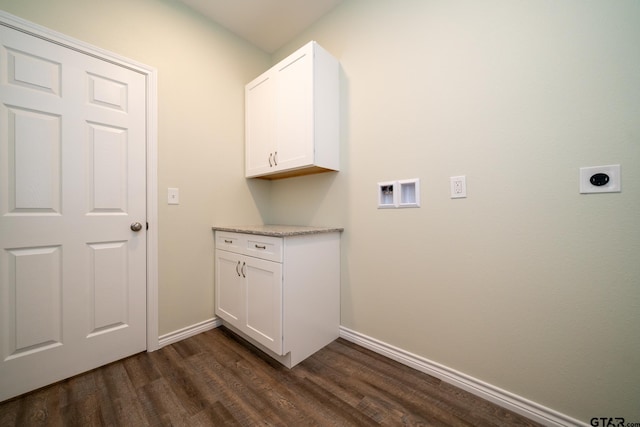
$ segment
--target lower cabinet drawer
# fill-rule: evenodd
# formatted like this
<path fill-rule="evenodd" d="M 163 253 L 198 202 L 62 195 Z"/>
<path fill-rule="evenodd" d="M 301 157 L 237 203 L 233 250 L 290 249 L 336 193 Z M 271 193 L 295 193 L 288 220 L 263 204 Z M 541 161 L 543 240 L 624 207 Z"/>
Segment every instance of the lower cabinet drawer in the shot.
<path fill-rule="evenodd" d="M 215 236 L 216 249 L 220 249 L 236 253 L 276 262 L 282 263 L 283 257 L 283 239 L 279 237 L 257 235 L 241 233 L 225 232 L 216 231 Z"/>
<path fill-rule="evenodd" d="M 283 256 L 283 251 L 282 238 L 256 235 L 247 235 L 246 238 L 245 254 L 258 258 L 281 263 Z"/>
<path fill-rule="evenodd" d="M 226 250 L 232 252 L 241 253 L 246 245 L 245 235 L 238 233 L 220 232 L 216 231 L 215 236 L 215 241 L 216 249 L 221 249 Z"/>

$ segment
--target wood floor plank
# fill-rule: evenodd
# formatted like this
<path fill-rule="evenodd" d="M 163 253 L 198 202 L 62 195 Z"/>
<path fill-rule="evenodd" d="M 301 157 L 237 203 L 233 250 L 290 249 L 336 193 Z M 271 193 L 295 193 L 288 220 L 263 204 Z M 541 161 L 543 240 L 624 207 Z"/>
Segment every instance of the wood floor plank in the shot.
<path fill-rule="evenodd" d="M 13 400 L 0 404 L 0 426 L 13 426 L 17 425 L 17 420 L 19 411 L 19 407 L 24 404 L 24 400 Z"/>
<path fill-rule="evenodd" d="M 42 389 L 38 390 L 26 396 L 23 402 L 19 402 L 15 405 L 16 413 L 14 419 L 15 425 L 27 425 L 38 426 L 47 425 L 51 417 L 52 410 L 51 403 L 52 398 L 55 399 L 55 393 L 52 387 Z"/>
<path fill-rule="evenodd" d="M 189 420 L 190 425 L 194 427 L 208 427 L 212 426 L 231 427 L 241 426 L 241 424 L 237 421 L 226 407 L 220 402 L 215 402 L 214 404 L 210 405 L 206 408 L 193 416 Z"/>
<path fill-rule="evenodd" d="M 264 403 L 269 409 L 279 414 L 279 418 L 287 425 L 299 425 L 308 423 L 308 415 L 301 407 L 298 395 L 293 388 L 293 384 L 286 379 L 291 372 L 280 365 L 271 365 L 267 359 L 260 357 L 254 357 L 254 353 L 247 353 L 247 346 L 234 340 L 223 346 L 235 355 L 234 369 L 238 372 L 238 378 L 251 392 L 263 397 Z"/>
<path fill-rule="evenodd" d="M 410 368 L 400 369 L 389 359 L 385 360 L 375 353 L 363 352 L 361 348 L 352 343 L 341 341 L 339 346 L 337 342 L 329 346 L 326 350 L 335 351 L 366 367 L 375 366 L 372 378 L 384 380 L 383 384 L 377 381 L 377 387 L 383 386 L 384 393 L 393 394 L 395 390 L 404 393 L 397 397 L 408 406 L 412 403 L 420 408 L 426 407 L 429 402 L 433 403 L 436 407 L 431 407 L 431 411 L 438 411 L 438 407 L 443 409 L 445 414 L 455 415 L 460 419 L 466 418 L 471 419 L 476 426 L 491 425 L 491 420 L 499 417 L 506 420 L 512 413 L 487 401 L 479 399 L 470 393 L 440 381 L 425 374 L 419 374 Z M 528 420 L 521 421 L 522 425 L 530 425 Z M 374 359 L 381 363 L 373 363 Z M 403 394 L 409 390 L 411 394 Z M 415 399 L 410 395 L 415 394 Z M 448 422 L 454 423 L 454 419 Z M 325 357 L 323 353 L 320 357 Z"/>
<path fill-rule="evenodd" d="M 107 420 L 102 418 L 101 410 L 96 393 L 86 395 L 84 398 L 74 400 L 72 403 L 61 408 L 62 412 L 62 417 L 65 426 L 103 426 Z"/>
<path fill-rule="evenodd" d="M 151 425 L 187 425 L 188 414 L 181 404 L 178 398 L 173 392 L 168 382 L 165 378 L 161 378 L 150 383 L 141 388 L 138 394 L 146 417 Z"/>
<path fill-rule="evenodd" d="M 512 426 L 535 427 L 536 423 L 444 382 L 344 340 L 338 339 L 291 370 L 287 369 L 241 338 L 224 328 L 217 328 L 168 346 L 152 353 L 141 353 L 8 401 L 0 403 L 0 426 L 196 426 L 420 426 Z"/>
<path fill-rule="evenodd" d="M 444 425 L 466 425 L 453 414 L 443 410 L 439 407 L 438 402 L 429 395 L 416 396 L 415 391 L 409 388 L 403 383 L 389 376 L 379 375 L 366 364 L 359 364 L 350 359 L 350 363 L 337 362 L 334 354 L 332 359 L 327 360 L 337 372 L 331 373 L 324 369 L 316 370 L 316 380 L 326 382 L 334 394 L 339 394 L 335 387 L 339 385 L 342 389 L 351 388 L 356 389 L 365 396 L 356 407 L 360 412 L 365 410 L 377 419 L 387 424 L 396 425 L 403 423 L 415 424 Z M 325 351 L 323 356 L 331 352 Z M 322 356 L 315 359 L 322 360 Z M 336 347 L 338 343 L 331 346 Z"/>
<path fill-rule="evenodd" d="M 162 377 L 162 374 L 157 370 L 152 358 L 143 356 L 139 357 L 131 357 L 123 360 L 122 362 L 133 386 L 136 389 L 147 384 L 156 379 Z"/>
<path fill-rule="evenodd" d="M 242 425 L 248 425 L 261 419 L 263 413 L 265 420 L 271 420 L 273 415 L 266 410 L 263 403 L 258 396 L 245 386 L 239 378 L 236 371 L 225 366 L 229 363 L 225 361 L 229 356 L 224 354 L 224 350 L 221 346 L 214 356 L 206 354 L 192 357 L 191 362 L 196 370 L 206 378 L 207 392 L 208 397 L 222 403 Z M 223 363 L 218 362 L 222 359 Z"/>

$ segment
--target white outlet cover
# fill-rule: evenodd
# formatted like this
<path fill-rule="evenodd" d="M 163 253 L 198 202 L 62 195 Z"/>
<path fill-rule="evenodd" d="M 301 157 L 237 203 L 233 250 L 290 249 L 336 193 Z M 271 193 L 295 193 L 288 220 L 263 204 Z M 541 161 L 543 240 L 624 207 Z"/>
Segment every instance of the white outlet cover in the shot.
<path fill-rule="evenodd" d="M 450 196 L 452 199 L 459 198 L 467 198 L 466 180 L 466 176 L 456 176 L 450 177 Z"/>
<path fill-rule="evenodd" d="M 177 188 L 168 188 L 168 204 L 171 205 L 178 205 L 179 203 L 179 189 Z"/>
<path fill-rule="evenodd" d="M 579 178 L 580 188 L 580 193 L 584 194 L 591 193 L 621 192 L 621 183 L 620 164 L 617 165 L 611 165 L 587 167 L 580 168 Z M 599 172 L 609 176 L 609 180 L 606 184 L 598 186 L 591 183 L 590 178 Z"/>

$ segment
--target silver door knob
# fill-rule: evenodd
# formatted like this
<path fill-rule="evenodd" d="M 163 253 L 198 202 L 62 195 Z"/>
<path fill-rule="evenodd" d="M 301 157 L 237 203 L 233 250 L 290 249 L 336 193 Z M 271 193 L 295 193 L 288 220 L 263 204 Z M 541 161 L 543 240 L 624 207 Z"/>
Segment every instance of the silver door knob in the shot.
<path fill-rule="evenodd" d="M 139 222 L 133 222 L 130 227 L 132 231 L 137 232 L 139 232 L 142 228 L 142 224 Z"/>

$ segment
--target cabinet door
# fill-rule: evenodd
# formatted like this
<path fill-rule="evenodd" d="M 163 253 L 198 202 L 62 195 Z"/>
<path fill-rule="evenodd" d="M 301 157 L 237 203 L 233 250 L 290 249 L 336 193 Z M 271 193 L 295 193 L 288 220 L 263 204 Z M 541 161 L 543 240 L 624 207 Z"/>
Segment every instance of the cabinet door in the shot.
<path fill-rule="evenodd" d="M 275 97 L 275 82 L 273 73 L 266 73 L 247 85 L 245 91 L 245 106 L 246 110 L 245 125 L 245 159 L 246 177 L 261 175 L 272 171 L 275 166 L 276 145 L 275 140 L 275 110 L 273 106 Z"/>
<path fill-rule="evenodd" d="M 306 49 L 278 69 L 276 104 L 276 111 L 277 169 L 290 169 L 314 164 L 313 113 L 313 49 Z"/>
<path fill-rule="evenodd" d="M 244 321 L 244 315 L 245 311 L 243 303 L 244 287 L 242 272 L 242 256 L 229 252 L 220 250 L 216 250 L 215 297 L 215 314 L 236 327 L 241 327 Z"/>
<path fill-rule="evenodd" d="M 246 263 L 243 272 L 246 277 L 246 323 L 243 329 L 249 336 L 281 356 L 282 352 L 282 264 L 250 257 L 245 257 Z"/>

